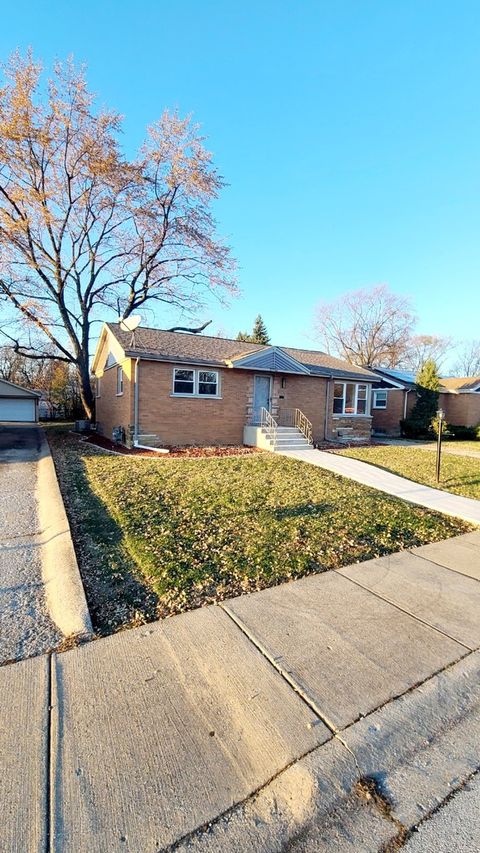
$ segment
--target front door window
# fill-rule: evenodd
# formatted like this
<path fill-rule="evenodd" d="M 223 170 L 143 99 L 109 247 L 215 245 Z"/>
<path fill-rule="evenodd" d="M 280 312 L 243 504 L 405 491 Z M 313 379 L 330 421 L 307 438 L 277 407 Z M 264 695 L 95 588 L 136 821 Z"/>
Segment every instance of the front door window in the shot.
<path fill-rule="evenodd" d="M 263 407 L 270 411 L 270 376 L 255 376 L 254 379 L 253 415 L 253 424 L 260 424 L 261 420 L 261 409 Z"/>

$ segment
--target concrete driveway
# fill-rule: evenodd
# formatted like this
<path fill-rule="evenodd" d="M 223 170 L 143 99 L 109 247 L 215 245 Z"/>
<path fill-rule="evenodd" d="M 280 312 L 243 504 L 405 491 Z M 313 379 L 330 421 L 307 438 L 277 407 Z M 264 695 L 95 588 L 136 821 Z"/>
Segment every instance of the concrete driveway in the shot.
<path fill-rule="evenodd" d="M 45 451 L 45 445 L 40 426 L 25 424 L 0 424 L 0 663 L 40 654 L 57 646 L 62 636 L 51 620 L 46 606 L 42 574 L 41 547 L 37 537 L 41 533 L 36 495 L 38 476 L 38 463 Z"/>

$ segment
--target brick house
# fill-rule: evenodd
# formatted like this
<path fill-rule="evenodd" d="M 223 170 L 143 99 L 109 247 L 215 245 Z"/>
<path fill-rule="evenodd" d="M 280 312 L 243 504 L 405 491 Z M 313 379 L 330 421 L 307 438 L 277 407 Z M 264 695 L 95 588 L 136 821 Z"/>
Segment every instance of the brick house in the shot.
<path fill-rule="evenodd" d="M 447 423 L 463 425 L 470 427 L 480 425 L 480 376 L 476 377 L 450 377 L 441 379 L 443 393 L 440 394 L 440 405 L 445 410 Z"/>
<path fill-rule="evenodd" d="M 378 377 L 369 370 L 357 367 L 319 351 L 251 344 L 228 339 L 139 327 L 133 332 L 122 330 L 119 324 L 106 323 L 102 329 L 92 367 L 96 384 L 96 417 L 99 430 L 110 439 L 114 429 L 120 428 L 124 442 L 160 446 L 263 444 L 259 439 L 264 418 L 270 419 L 281 429 L 292 431 L 299 426 L 306 436 L 305 423 L 310 424 L 310 440 L 317 444 L 326 440 L 369 439 L 371 434 L 371 385 Z"/>
<path fill-rule="evenodd" d="M 415 374 L 404 371 L 388 368 L 375 368 L 375 372 L 381 379 L 372 385 L 372 434 L 396 436 L 400 435 L 400 420 L 409 417 L 416 400 Z M 480 377 L 468 378 L 442 378 L 438 404 L 445 412 L 446 422 L 454 425 L 477 426 L 480 422 Z"/>

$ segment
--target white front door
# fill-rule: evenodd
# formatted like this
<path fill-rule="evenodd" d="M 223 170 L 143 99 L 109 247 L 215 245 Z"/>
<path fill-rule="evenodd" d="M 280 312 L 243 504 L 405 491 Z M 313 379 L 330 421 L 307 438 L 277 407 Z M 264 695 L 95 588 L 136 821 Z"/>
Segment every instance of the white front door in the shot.
<path fill-rule="evenodd" d="M 270 411 L 270 390 L 271 380 L 269 376 L 257 375 L 254 378 L 253 410 L 253 417 L 252 422 L 255 424 L 260 424 L 261 420 L 261 409 L 262 407 Z"/>

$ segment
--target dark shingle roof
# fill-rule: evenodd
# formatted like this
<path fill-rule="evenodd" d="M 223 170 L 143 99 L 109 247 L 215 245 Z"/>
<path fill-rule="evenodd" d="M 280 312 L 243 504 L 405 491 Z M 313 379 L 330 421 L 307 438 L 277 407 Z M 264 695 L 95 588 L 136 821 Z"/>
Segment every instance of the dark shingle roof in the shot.
<path fill-rule="evenodd" d="M 179 332 L 172 332 L 144 327 L 137 328 L 134 333 L 121 330 L 119 324 L 107 323 L 106 325 L 120 343 L 125 352 L 132 356 L 151 356 L 158 360 L 179 361 L 222 366 L 228 360 L 256 352 L 268 349 L 269 345 L 252 344 L 231 339 Z M 370 371 L 339 359 L 320 351 L 281 347 L 285 352 L 305 366 L 314 374 L 318 375 L 373 380 L 378 377 Z"/>

